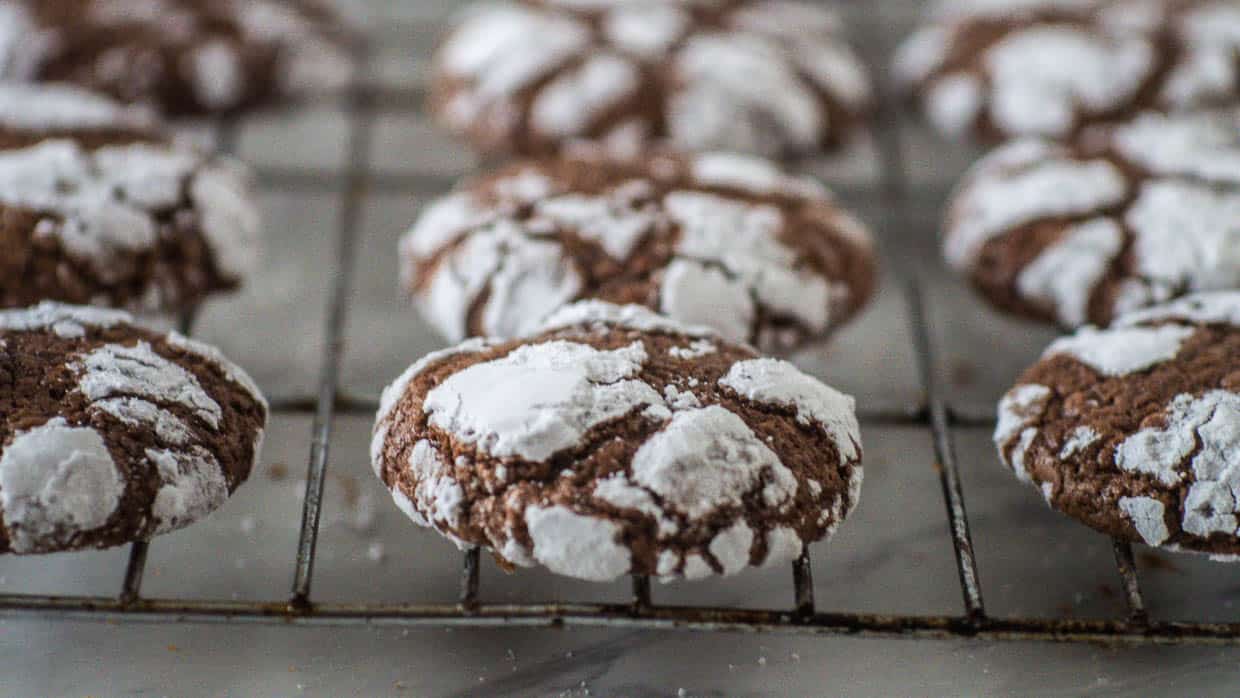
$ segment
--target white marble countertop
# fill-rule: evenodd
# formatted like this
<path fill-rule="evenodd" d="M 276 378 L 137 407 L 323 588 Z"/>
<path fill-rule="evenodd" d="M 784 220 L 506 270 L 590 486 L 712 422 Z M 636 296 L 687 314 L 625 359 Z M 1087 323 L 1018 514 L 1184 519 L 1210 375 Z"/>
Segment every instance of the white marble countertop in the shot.
<path fill-rule="evenodd" d="M 1017 642 L 927 641 L 593 629 L 398 629 L 259 626 L 103 624 L 10 617 L 0 621 L 0 695 L 409 695 L 690 696 L 799 695 L 1199 695 L 1232 693 L 1240 677 L 1240 651 L 1214 648 L 1114 648 Z M 878 195 L 879 162 L 872 153 L 821 168 L 827 180 L 880 233 L 887 272 L 877 301 L 829 346 L 810 348 L 796 361 L 873 408 L 912 403 L 921 395 L 897 269 L 922 274 L 943 378 L 961 408 L 983 413 L 1053 334 L 997 316 L 939 266 L 933 238 L 943 196 L 973 153 L 939 143 L 911 122 L 901 126 L 914 202 L 908 216 L 896 218 Z M 961 597 L 927 430 L 870 425 L 865 431 L 867 477 L 861 506 L 833 542 L 814 548 L 816 602 L 821 610 L 958 615 Z M 1108 540 L 1051 512 L 997 463 L 986 429 L 959 429 L 955 436 L 987 610 L 995 616 L 1114 618 L 1125 612 Z M 264 271 L 246 292 L 209 305 L 196 332 L 245 365 L 272 396 L 309 395 L 315 386 L 331 284 L 339 270 L 335 252 L 340 192 L 279 189 L 265 182 L 262 195 L 269 229 Z M 143 594 L 161 598 L 276 599 L 288 596 L 311 426 L 307 416 L 275 416 L 261 468 L 227 505 L 208 521 L 152 543 Z M 452 601 L 457 591 L 460 559 L 452 545 L 408 523 L 368 472 L 368 418 L 341 417 L 336 424 L 313 595 L 319 601 Z M 375 189 L 365 199 L 347 326 L 343 386 L 352 394 L 370 395 L 438 341 L 402 302 L 396 289 L 395 242 L 431 192 Z M 240 128 L 239 153 L 258 166 L 340 172 L 347 150 L 348 116 L 331 102 L 310 109 L 257 116 Z M 1138 559 L 1151 615 L 1161 619 L 1240 620 L 1237 568 L 1138 549 Z M 381 111 L 367 157 L 376 173 L 468 173 L 476 161 L 415 113 Z M 379 46 L 371 78 L 392 86 L 418 83 L 428 48 L 451 2 L 415 0 L 393 7 L 372 1 Z M 119 590 L 126 550 L 28 559 L 0 558 L 0 591 L 112 595 Z M 787 608 L 793 602 L 787 570 L 756 571 L 728 580 L 654 587 L 655 602 Z M 626 600 L 628 582 L 600 586 L 568 581 L 535 570 L 507 576 L 484 560 L 483 600 Z M 879 68 L 918 3 L 887 0 L 850 6 L 857 41 Z"/>

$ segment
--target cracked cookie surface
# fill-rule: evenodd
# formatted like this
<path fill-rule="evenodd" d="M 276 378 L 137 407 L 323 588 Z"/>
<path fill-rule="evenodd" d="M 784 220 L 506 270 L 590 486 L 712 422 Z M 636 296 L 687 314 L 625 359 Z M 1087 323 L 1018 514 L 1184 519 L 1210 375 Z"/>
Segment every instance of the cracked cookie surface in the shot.
<path fill-rule="evenodd" d="M 657 2 L 546 0 L 516 0 L 476 5 L 446 39 L 434 60 L 431 103 L 442 122 L 484 150 L 544 156 L 575 140 L 597 141 L 630 156 L 658 143 L 684 151 L 727 149 L 775 157 L 808 155 L 849 144 L 860 133 L 873 99 L 867 70 L 847 45 L 843 28 L 833 13 L 820 6 L 782 0 L 677 0 Z"/>
<path fill-rule="evenodd" d="M 129 315 L 118 311 L 45 303 L 29 309 L 0 311 L 0 552 L 27 554 L 110 547 L 183 528 L 217 509 L 248 476 L 260 450 L 268 404 L 246 374 L 211 347 L 174 333 L 159 333 L 137 326 Z"/>
<path fill-rule="evenodd" d="M 1240 291 L 1199 294 L 1123 316 L 1109 329 L 1085 328 L 1052 344 L 1039 362 L 1029 369 L 1001 402 L 995 440 L 1002 457 L 1022 481 L 1038 487 L 1051 506 L 1111 536 L 1155 546 L 1204 553 L 1230 559 L 1240 554 Z"/>
<path fill-rule="evenodd" d="M 146 111 L 122 106 L 105 97 L 64 85 L 9 84 L 0 87 L 0 307 L 24 307 L 45 300 L 116 307 L 144 313 L 165 314 L 190 310 L 214 293 L 235 290 L 252 270 L 257 257 L 260 221 L 247 168 L 232 159 L 211 155 L 168 141 Z"/>
<path fill-rule="evenodd" d="M 1085 125 L 1129 117 L 1142 110 L 1176 111 L 1235 104 L 1240 95 L 1240 4 L 1232 0 L 948 0 L 938 3 L 929 23 L 909 37 L 897 55 L 895 75 L 919 101 L 928 120 L 943 134 L 954 137 L 974 135 L 991 142 L 1017 136 L 1069 137 Z"/>
<path fill-rule="evenodd" d="M 347 83 L 352 69 L 348 46 L 349 31 L 328 3 L 311 0 L 0 0 L 0 77 L 13 82 L 67 82 L 110 95 L 122 101 L 148 104 L 174 116 L 236 111 L 287 96 L 338 90 Z"/>
<path fill-rule="evenodd" d="M 587 301 L 562 308 L 536 335 L 513 341 L 475 339 L 421 359 L 385 390 L 372 441 L 371 462 L 400 509 L 419 525 L 433 527 L 462 547 L 488 547 L 503 565 L 542 565 L 560 574 L 602 582 L 630 572 L 691 579 L 791 561 L 805 545 L 829 537 L 857 503 L 862 479 L 860 435 L 851 399 L 779 360 L 758 357 L 752 350 L 726 342 L 708 329 L 683 326 L 642 308 Z"/>
<path fill-rule="evenodd" d="M 1071 144 L 1023 138 L 1001 147 L 979 162 L 968 174 L 950 202 L 943 237 L 944 254 L 949 265 L 969 278 L 982 295 L 1002 310 L 1071 328 L 1089 323 L 1105 326 L 1115 315 L 1197 291 L 1240 289 L 1240 146 L 1240 108 L 1178 115 L 1145 114 L 1124 123 L 1087 130 Z"/>
<path fill-rule="evenodd" d="M 404 282 L 424 317 L 452 342 L 468 336 L 514 337 L 527 332 L 558 307 L 581 298 L 643 304 L 682 322 L 711 325 L 729 341 L 753 343 L 770 350 L 785 350 L 826 335 L 853 316 L 871 296 L 875 281 L 875 255 L 868 231 L 841 207 L 813 180 L 788 176 L 766 160 L 733 154 L 657 155 L 622 162 L 592 150 L 550 159 L 522 162 L 471 182 L 428 206 L 400 244 Z"/>

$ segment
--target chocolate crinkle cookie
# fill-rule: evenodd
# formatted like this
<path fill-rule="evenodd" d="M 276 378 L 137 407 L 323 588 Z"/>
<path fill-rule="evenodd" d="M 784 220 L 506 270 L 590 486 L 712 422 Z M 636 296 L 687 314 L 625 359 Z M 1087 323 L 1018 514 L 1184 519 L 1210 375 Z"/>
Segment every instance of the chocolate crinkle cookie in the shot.
<path fill-rule="evenodd" d="M 908 40 L 896 57 L 896 75 L 919 100 L 929 121 L 946 136 L 976 135 L 988 140 L 1023 135 L 1067 137 L 1084 125 L 1131 116 L 1142 110 L 1174 111 L 1235 104 L 1240 97 L 1240 4 L 1233 0 L 948 0 L 937 4 L 933 19 Z"/>
<path fill-rule="evenodd" d="M 246 479 L 259 453 L 268 405 L 247 375 L 212 348 L 174 333 L 164 334 L 143 329 L 124 312 L 47 303 L 29 309 L 0 311 L 0 552 L 27 554 L 110 547 L 186 527 L 215 510 Z"/>
<path fill-rule="evenodd" d="M 420 525 L 435 528 L 462 547 L 488 547 L 503 566 L 540 564 L 559 574 L 601 582 L 629 573 L 693 579 L 794 560 L 807 544 L 829 537 L 857 504 L 862 478 L 860 439 L 853 400 L 779 360 L 759 357 L 751 350 L 725 341 L 707 329 L 681 325 L 642 308 L 589 301 L 564 308 L 534 335 L 513 341 L 475 339 L 421 359 L 385 390 L 372 441 L 371 462 L 401 510 Z"/>
<path fill-rule="evenodd" d="M 107 98 L 67 86 L 0 84 L 0 307 L 22 307 L 46 300 L 118 307 L 156 315 L 192 309 L 211 293 L 236 289 L 257 258 L 259 215 L 251 198 L 249 171 L 231 159 L 212 156 L 165 139 L 144 111 L 123 107 Z"/>
<path fill-rule="evenodd" d="M 1111 127 L 1089 129 L 1071 145 L 1035 140 L 1017 140 L 997 150 L 974 167 L 950 203 L 944 239 L 947 263 L 966 276 L 997 308 L 1072 328 L 1088 323 L 1105 325 L 1118 314 L 1196 291 L 1240 289 L 1240 109 L 1170 116 L 1150 113 Z"/>
<path fill-rule="evenodd" d="M 446 39 L 434 60 L 432 105 L 443 123 L 484 150 L 544 156 L 569 141 L 586 139 L 605 142 L 615 152 L 635 154 L 654 141 L 683 150 L 729 149 L 771 156 L 803 156 L 846 145 L 862 131 L 872 98 L 868 73 L 844 40 L 844 31 L 833 12 L 809 4 L 777 0 L 676 0 L 653 2 L 550 0 L 513 0 L 476 6 Z"/>
<path fill-rule="evenodd" d="M 788 176 L 766 160 L 730 154 L 658 155 L 623 161 L 609 158 L 594 149 L 556 158 L 519 163 L 469 183 L 430 205 L 400 244 L 405 283 L 425 317 L 453 342 L 468 336 L 516 337 L 536 327 L 550 312 L 573 300 L 587 298 L 642 304 L 680 321 L 713 326 L 728 341 L 751 342 L 768 349 L 787 349 L 830 332 L 855 314 L 874 292 L 875 257 L 868 231 L 834 202 L 818 182 Z"/>
<path fill-rule="evenodd" d="M 13 81 L 68 82 L 111 95 L 123 101 L 148 103 L 169 114 L 184 115 L 229 112 L 289 96 L 337 90 L 346 84 L 353 70 L 349 48 L 352 32 L 328 3 L 315 0 L 0 0 L 0 78 Z"/>
<path fill-rule="evenodd" d="M 1004 460 L 1021 480 L 1038 487 L 1053 507 L 1109 535 L 1158 546 L 1228 557 L 1240 555 L 1240 360 L 1240 291 L 1197 294 L 1121 317 L 1110 329 L 1085 328 L 1050 345 L 1042 360 L 1029 369 L 1000 403 L 995 441 Z"/>

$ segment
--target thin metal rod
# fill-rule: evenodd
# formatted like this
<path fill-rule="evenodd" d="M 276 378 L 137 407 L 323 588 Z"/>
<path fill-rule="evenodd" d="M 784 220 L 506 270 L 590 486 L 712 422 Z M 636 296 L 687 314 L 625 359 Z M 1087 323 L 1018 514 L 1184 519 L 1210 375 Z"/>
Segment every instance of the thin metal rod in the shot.
<path fill-rule="evenodd" d="M 1112 539 L 1116 564 L 1124 591 L 1129 613 L 1129 619 L 1132 624 L 1143 625 L 1148 623 L 1148 614 L 1140 587 L 1139 578 L 1131 545 L 1123 540 Z"/>
<path fill-rule="evenodd" d="M 953 438 L 945 404 L 935 369 L 934 355 L 926 319 L 920 285 L 914 277 L 907 282 L 906 295 L 918 368 L 928 401 L 936 464 L 947 513 L 949 528 L 954 548 L 965 607 L 967 616 L 976 620 L 984 617 L 984 608 L 976 561 L 961 483 L 956 463 Z"/>
<path fill-rule="evenodd" d="M 130 604 L 139 598 L 144 570 L 148 554 L 149 546 L 148 541 L 136 541 L 131 546 L 121 590 L 120 599 L 123 604 Z"/>
<path fill-rule="evenodd" d="M 464 553 L 460 597 L 460 608 L 471 611 L 479 606 L 480 569 L 480 550 L 477 546 Z"/>
<path fill-rule="evenodd" d="M 367 59 L 366 51 L 359 47 L 351 92 L 351 109 L 352 119 L 349 150 L 350 158 L 338 230 L 338 266 L 327 311 L 327 338 L 324 348 L 319 384 L 317 406 L 312 432 L 312 441 L 292 592 L 291 605 L 304 610 L 309 601 L 325 478 L 334 419 L 334 411 L 338 381 L 344 348 L 344 332 L 347 310 L 347 298 L 351 285 L 356 247 L 357 228 L 366 187 L 369 145 L 374 116 L 373 106 L 358 87 Z"/>
<path fill-rule="evenodd" d="M 164 599 L 146 599 L 127 605 L 111 597 L 0 596 L 0 616 L 31 616 L 102 622 L 195 623 L 243 623 L 324 626 L 592 627 L 596 626 L 659 630 L 782 632 L 791 634 L 943 639 L 974 637 L 986 640 L 1072 642 L 1141 645 L 1240 645 L 1240 624 L 1157 622 L 1142 626 L 1114 620 L 1034 618 L 984 618 L 979 621 L 957 616 L 896 616 L 850 613 L 817 613 L 801 619 L 787 611 L 704 607 L 690 608 L 655 606 L 636 612 L 631 604 L 484 604 L 468 614 L 455 604 L 424 604 L 366 605 L 343 603 L 320 603 L 302 612 L 283 602 L 242 602 Z"/>
<path fill-rule="evenodd" d="M 239 124 L 234 116 L 224 116 L 219 119 L 216 128 L 216 149 L 220 152 L 235 156 L 237 150 L 239 138 Z"/>
<path fill-rule="evenodd" d="M 905 279 L 906 302 L 917 368 L 925 396 L 936 459 L 935 465 L 939 475 L 967 618 L 979 625 L 985 614 L 973 545 L 955 456 L 950 417 L 936 370 L 937 363 L 927 323 L 924 297 L 919 279 L 920 273 L 915 260 L 898 264 L 897 272 Z M 893 236 L 907 235 L 911 221 L 908 203 L 909 198 L 903 145 L 900 136 L 898 99 L 885 84 L 880 91 L 878 122 L 878 149 L 883 162 L 882 173 L 883 189 L 896 229 L 891 231 Z"/>
<path fill-rule="evenodd" d="M 792 564 L 796 616 L 803 617 L 813 616 L 815 610 L 815 605 L 812 567 L 808 547 L 805 547 L 801 554 Z"/>
<path fill-rule="evenodd" d="M 639 611 L 649 608 L 651 605 L 651 581 L 649 575 L 632 575 L 633 602 L 634 608 Z"/>

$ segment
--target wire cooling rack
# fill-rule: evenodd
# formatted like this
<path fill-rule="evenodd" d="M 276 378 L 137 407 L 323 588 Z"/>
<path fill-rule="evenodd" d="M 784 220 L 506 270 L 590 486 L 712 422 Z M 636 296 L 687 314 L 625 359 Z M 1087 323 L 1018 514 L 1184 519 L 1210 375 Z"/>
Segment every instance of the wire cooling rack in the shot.
<path fill-rule="evenodd" d="M 490 603 L 480 600 L 480 561 L 478 549 L 463 554 L 459 599 L 454 603 L 382 603 L 318 602 L 312 594 L 320 515 L 336 417 L 347 415 L 373 415 L 377 401 L 343 394 L 339 384 L 360 216 L 373 191 L 444 191 L 452 185 L 451 177 L 421 174 L 385 174 L 372 171 L 368 147 L 378 111 L 417 111 L 424 97 L 418 88 L 376 88 L 361 78 L 361 68 L 344 98 L 349 120 L 347 163 L 343 171 L 258 168 L 264 187 L 277 190 L 340 192 L 342 204 L 337 222 L 339 273 L 335 276 L 326 310 L 326 334 L 315 396 L 274 401 L 274 414 L 313 415 L 310 456 L 292 585 L 288 597 L 259 601 L 147 598 L 140 593 L 149 544 L 133 543 L 117 596 L 59 596 L 17 593 L 0 594 L 0 615 L 120 622 L 408 626 L 513 626 L 536 627 L 593 626 L 706 631 L 768 631 L 800 634 L 1146 644 L 1240 644 L 1240 624 L 1154 620 L 1148 615 L 1130 545 L 1113 540 L 1114 560 L 1126 599 L 1127 615 L 1110 619 L 1058 619 L 996 616 L 987 614 L 955 452 L 953 427 L 992 425 L 989 417 L 964 414 L 948 407 L 946 391 L 935 370 L 939 358 L 927 323 L 926 295 L 917 271 L 894 269 L 901 278 L 922 399 L 901 408 L 860 412 L 862 425 L 915 427 L 929 432 L 963 601 L 959 615 L 908 615 L 830 612 L 816 607 L 809 551 L 791 565 L 792 607 L 763 609 L 654 604 L 648 576 L 633 576 L 630 603 Z M 882 166 L 881 197 L 897 221 L 910 215 L 910 199 L 891 97 L 883 94 L 874 132 Z M 227 152 L 236 148 L 237 123 L 226 120 L 217 125 L 219 146 Z M 193 317 L 184 317 L 180 329 L 192 331 Z M 358 50 L 358 66 L 366 66 L 367 50 Z"/>

